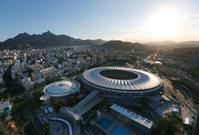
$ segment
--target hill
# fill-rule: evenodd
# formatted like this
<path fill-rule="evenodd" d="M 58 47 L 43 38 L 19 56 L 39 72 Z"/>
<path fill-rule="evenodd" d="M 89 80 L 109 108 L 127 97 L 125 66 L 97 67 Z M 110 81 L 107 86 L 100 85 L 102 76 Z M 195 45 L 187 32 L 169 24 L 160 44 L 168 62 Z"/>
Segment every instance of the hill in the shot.
<path fill-rule="evenodd" d="M 199 47 L 199 41 L 185 41 L 181 42 L 167 41 L 150 41 L 152 42 L 143 43 L 146 45 L 156 47 L 154 46 L 158 46 L 161 47 L 159 46 L 168 47 L 183 48 L 195 48 Z"/>
<path fill-rule="evenodd" d="M 104 43 L 102 46 L 108 49 L 119 50 L 128 51 L 134 48 L 135 49 L 144 49 L 145 47 L 145 46 L 139 43 L 124 42 L 119 40 L 112 40 L 114 41 L 109 41 Z"/>

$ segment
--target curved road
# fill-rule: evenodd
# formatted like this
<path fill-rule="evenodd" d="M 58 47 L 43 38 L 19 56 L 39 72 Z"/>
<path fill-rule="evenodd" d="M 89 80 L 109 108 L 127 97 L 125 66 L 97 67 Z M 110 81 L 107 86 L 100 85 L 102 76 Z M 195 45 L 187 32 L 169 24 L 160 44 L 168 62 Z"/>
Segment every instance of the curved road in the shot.
<path fill-rule="evenodd" d="M 61 118 L 57 118 L 53 117 L 52 119 L 51 117 L 51 120 L 56 121 L 62 122 L 62 123 L 66 124 L 69 130 L 69 135 L 73 135 L 72 127 L 70 123 L 68 121 Z"/>

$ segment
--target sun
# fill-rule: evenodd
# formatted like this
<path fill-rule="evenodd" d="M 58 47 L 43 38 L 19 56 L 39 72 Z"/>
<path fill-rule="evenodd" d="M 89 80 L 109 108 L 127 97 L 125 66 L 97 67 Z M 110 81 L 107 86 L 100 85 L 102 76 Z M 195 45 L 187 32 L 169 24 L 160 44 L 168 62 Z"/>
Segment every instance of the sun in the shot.
<path fill-rule="evenodd" d="M 181 21 L 180 23 L 181 17 L 181 16 L 177 11 L 167 8 L 169 9 L 162 9 L 157 11 L 153 14 L 151 16 L 148 20 L 147 25 L 147 29 L 149 36 L 157 39 L 167 39 L 176 37 L 179 33 L 179 28 Z"/>

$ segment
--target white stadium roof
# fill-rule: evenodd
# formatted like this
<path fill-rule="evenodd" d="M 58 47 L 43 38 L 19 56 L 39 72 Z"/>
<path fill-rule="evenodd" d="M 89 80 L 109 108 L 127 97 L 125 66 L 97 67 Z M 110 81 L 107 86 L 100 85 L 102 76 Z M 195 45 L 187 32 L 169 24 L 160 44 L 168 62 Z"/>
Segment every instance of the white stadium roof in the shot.
<path fill-rule="evenodd" d="M 92 86 L 100 88 L 103 88 L 110 91 L 136 93 L 136 91 L 140 93 L 141 91 L 145 92 L 146 90 L 150 91 L 151 90 L 152 91 L 161 87 L 162 86 L 162 82 L 160 78 L 148 72 L 130 68 L 118 67 L 96 67 L 98 68 L 93 68 L 88 70 L 83 73 L 81 79 L 82 77 L 83 82 L 84 82 Z M 127 78 L 121 79 L 117 79 L 105 76 L 101 74 L 101 72 L 106 70 L 109 71 L 118 71 L 122 73 L 121 71 L 127 72 L 130 74 L 134 74 L 138 77 Z"/>

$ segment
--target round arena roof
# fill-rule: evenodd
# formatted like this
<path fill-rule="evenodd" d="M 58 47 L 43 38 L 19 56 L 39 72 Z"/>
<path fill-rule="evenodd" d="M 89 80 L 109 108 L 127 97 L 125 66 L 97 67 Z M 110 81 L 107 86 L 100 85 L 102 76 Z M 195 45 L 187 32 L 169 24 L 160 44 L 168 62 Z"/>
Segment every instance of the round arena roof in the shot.
<path fill-rule="evenodd" d="M 60 97 L 69 95 L 78 91 L 79 91 L 80 87 L 80 85 L 77 81 L 73 80 L 72 81 L 66 80 L 62 81 L 54 82 L 46 86 L 43 91 L 45 95 L 52 97 Z"/>
<path fill-rule="evenodd" d="M 160 78 L 148 72 L 135 69 L 120 67 L 96 67 L 98 68 L 93 68 L 84 72 L 81 77 L 81 80 L 88 85 L 98 89 L 115 92 L 132 93 L 148 92 L 156 90 L 162 87 L 162 82 Z"/>

